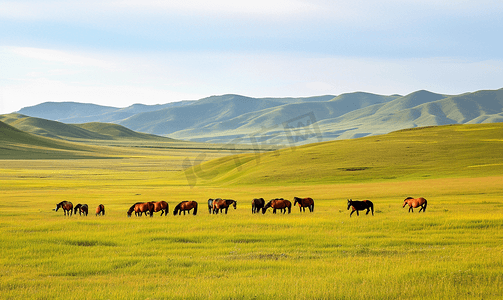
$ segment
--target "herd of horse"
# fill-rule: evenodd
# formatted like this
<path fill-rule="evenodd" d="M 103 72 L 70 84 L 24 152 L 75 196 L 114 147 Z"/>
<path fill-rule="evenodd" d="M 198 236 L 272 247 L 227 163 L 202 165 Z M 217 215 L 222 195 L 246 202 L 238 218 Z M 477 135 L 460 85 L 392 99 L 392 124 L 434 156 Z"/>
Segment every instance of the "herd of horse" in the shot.
<path fill-rule="evenodd" d="M 256 198 L 251 201 L 252 210 L 252 214 L 259 213 L 265 214 L 270 207 L 275 215 L 278 209 L 284 215 L 287 211 L 290 215 L 292 206 L 291 201 L 281 198 L 275 198 L 266 203 L 263 198 Z M 156 202 L 152 201 L 150 202 L 138 202 L 132 205 L 127 212 L 127 216 L 131 217 L 134 211 L 135 216 L 149 215 L 152 218 L 154 213 L 161 211 L 161 215 L 167 216 L 169 212 L 169 204 L 165 201 L 160 201 Z M 237 208 L 237 201 L 230 199 L 224 199 L 218 198 L 208 200 L 208 210 L 210 214 L 214 214 L 223 213 L 227 214 L 229 207 Z M 374 204 L 369 200 L 356 201 L 348 198 L 347 203 L 347 210 L 351 209 L 350 218 L 355 211 L 359 217 L 359 211 L 366 211 L 366 216 L 371 212 L 374 216 Z M 65 215 L 71 216 L 72 212 L 87 216 L 88 214 L 88 204 L 78 204 L 74 207 L 72 203 L 68 201 L 63 201 L 58 203 L 55 211 L 62 209 Z M 176 205 L 173 211 L 174 215 L 188 214 L 192 211 L 193 215 L 197 215 L 198 209 L 198 203 L 195 201 L 183 201 Z M 419 212 L 425 212 L 427 205 L 427 201 L 424 197 L 417 198 L 409 197 L 404 200 L 402 208 L 409 204 L 409 212 L 413 212 L 413 209 L 420 207 Z M 294 206 L 298 205 L 301 212 L 305 212 L 306 206 L 312 213 L 314 210 L 314 200 L 311 198 L 304 198 L 294 197 Z M 105 215 L 105 209 L 102 203 L 96 209 L 96 216 L 101 215 Z"/>
<path fill-rule="evenodd" d="M 78 204 L 74 207 L 72 203 L 72 202 L 67 201 L 63 201 L 59 203 L 58 203 L 55 210 L 56 212 L 61 208 L 63 211 L 65 216 L 67 215 L 71 217 L 72 213 L 76 214 L 78 210 L 80 216 L 81 215 L 87 216 L 88 214 L 88 205 L 86 204 Z M 105 215 L 105 208 L 103 204 L 100 204 L 96 209 L 96 216 L 103 215 Z"/>

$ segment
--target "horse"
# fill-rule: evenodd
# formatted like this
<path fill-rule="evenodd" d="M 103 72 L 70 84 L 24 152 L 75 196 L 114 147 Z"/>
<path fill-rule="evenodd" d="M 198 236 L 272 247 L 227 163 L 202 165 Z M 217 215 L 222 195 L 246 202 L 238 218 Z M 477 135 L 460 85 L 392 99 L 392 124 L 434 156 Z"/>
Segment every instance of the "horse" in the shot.
<path fill-rule="evenodd" d="M 262 198 L 256 198 L 252 200 L 252 214 L 257 213 L 259 213 L 262 208 L 263 208 L 265 204 L 265 200 Z"/>
<path fill-rule="evenodd" d="M 173 214 L 176 215 L 178 214 L 181 215 L 182 210 L 184 214 L 184 216 L 186 211 L 190 213 L 190 210 L 194 208 L 193 215 L 195 215 L 197 214 L 198 204 L 196 201 L 181 201 L 174 209 Z"/>
<path fill-rule="evenodd" d="M 78 209 L 79 213 L 79 215 L 85 214 L 83 215 L 86 216 L 88 215 L 88 205 L 86 204 L 82 204 L 78 203 L 74 208 L 74 214 L 76 214 Z"/>
<path fill-rule="evenodd" d="M 99 214 L 105 215 L 105 209 L 103 204 L 100 204 L 96 209 L 96 216 L 101 215 Z"/>
<path fill-rule="evenodd" d="M 232 206 L 236 209 L 237 203 L 235 200 L 229 199 L 215 199 L 213 202 L 213 213 L 218 214 L 219 210 L 220 210 L 221 213 L 224 208 L 225 210 L 225 214 L 227 214 L 229 206 L 233 205 Z"/>
<path fill-rule="evenodd" d="M 358 211 L 367 209 L 366 215 L 367 213 L 368 215 L 370 211 L 372 211 L 372 215 L 374 215 L 374 207 L 373 203 L 369 200 L 357 201 L 353 201 L 352 199 L 348 199 L 348 205 L 347 209 L 350 210 L 348 209 L 352 208 L 352 212 L 350 213 L 350 217 L 356 211 L 358 216 L 359 216 L 359 212 Z"/>
<path fill-rule="evenodd" d="M 57 212 L 59 208 L 62 208 L 65 216 L 68 214 L 68 216 L 71 216 L 73 212 L 73 205 L 71 202 L 67 201 L 63 201 L 59 203 L 58 203 L 56 208 L 55 211 Z"/>
<path fill-rule="evenodd" d="M 419 210 L 419 214 L 421 211 L 425 212 L 427 205 L 427 201 L 426 199 L 422 197 L 418 198 L 409 197 L 404 200 L 403 207 L 405 207 L 408 203 L 409 207 L 409 212 L 413 212 L 413 208 L 421 207 L 421 209 Z"/>
<path fill-rule="evenodd" d="M 147 216 L 147 212 L 150 213 L 150 217 L 153 217 L 153 214 L 154 206 L 152 202 L 137 202 L 131 206 L 127 213 L 128 217 L 131 217 L 133 211 L 134 211 L 136 216 L 140 216 L 140 218 L 144 212 Z"/>
<path fill-rule="evenodd" d="M 221 198 L 214 199 L 210 198 L 209 200 L 208 198 L 208 205 L 209 213 L 212 214 L 213 212 L 213 202 L 217 200 L 221 200 Z"/>
<path fill-rule="evenodd" d="M 300 211 L 301 212 L 305 212 L 305 207 L 308 207 L 310 212 L 313 212 L 314 210 L 314 200 L 311 198 L 302 198 L 294 197 L 294 206 L 298 203 Z"/>
<path fill-rule="evenodd" d="M 291 202 L 282 198 L 278 198 L 276 199 L 270 200 L 262 209 L 262 213 L 265 214 L 265 213 L 269 207 L 273 207 L 273 211 L 274 215 L 276 213 L 276 209 L 280 209 L 285 215 L 287 207 L 289 215 L 291 212 Z"/>
<path fill-rule="evenodd" d="M 158 201 L 160 202 L 151 202 L 154 206 L 153 212 L 156 212 L 161 211 L 161 216 L 164 214 L 166 217 L 169 212 L 169 206 L 167 202 L 163 201 Z"/>

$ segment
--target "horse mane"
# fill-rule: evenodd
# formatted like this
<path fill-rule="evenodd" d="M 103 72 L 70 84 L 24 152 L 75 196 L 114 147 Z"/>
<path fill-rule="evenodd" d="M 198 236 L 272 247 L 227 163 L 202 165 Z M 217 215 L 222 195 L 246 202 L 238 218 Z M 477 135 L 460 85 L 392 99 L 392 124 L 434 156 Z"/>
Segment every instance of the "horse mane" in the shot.
<path fill-rule="evenodd" d="M 412 197 L 408 197 L 404 200 L 413 199 L 415 198 Z"/>

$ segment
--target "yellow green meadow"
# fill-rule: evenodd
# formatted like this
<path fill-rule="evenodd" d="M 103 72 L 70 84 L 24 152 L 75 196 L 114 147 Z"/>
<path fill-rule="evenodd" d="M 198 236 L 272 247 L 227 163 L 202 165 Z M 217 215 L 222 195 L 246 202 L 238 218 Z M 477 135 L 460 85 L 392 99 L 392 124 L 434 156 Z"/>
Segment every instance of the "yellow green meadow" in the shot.
<path fill-rule="evenodd" d="M 0 159 L 0 299 L 501 299 L 503 294 L 503 198 L 502 137 L 501 130 L 485 129 L 487 136 L 477 136 L 478 146 L 464 134 L 471 148 L 457 149 L 449 156 L 449 145 L 436 158 L 437 164 L 429 162 L 423 148 L 415 151 L 411 147 L 396 163 L 396 169 L 384 167 L 402 151 L 392 150 L 398 144 L 404 145 L 404 133 L 329 144 L 312 145 L 261 154 L 251 152 L 235 158 L 219 150 L 143 149 L 121 147 L 121 154 L 111 159 L 80 158 L 74 159 Z M 260 196 L 267 200 L 280 197 L 293 201 L 294 197 L 312 197 L 315 201 L 314 213 L 300 212 L 298 207 L 292 208 L 291 214 L 251 214 L 251 200 Z M 127 217 L 126 212 L 133 203 L 163 200 L 169 203 L 171 212 L 165 217 L 156 212 L 153 217 Z M 377 139 L 387 141 L 390 155 L 379 149 L 383 164 L 369 159 L 369 155 L 355 150 L 359 157 L 352 155 L 350 149 L 359 149 Z M 207 199 L 219 197 L 237 200 L 237 209 L 230 208 L 228 214 L 208 214 Z M 89 205 L 89 216 L 64 216 L 62 210 L 55 212 L 56 204 L 64 200 Z M 346 199 L 373 201 L 375 209 L 374 216 L 361 212 L 350 217 Z M 408 213 L 408 208 L 402 208 L 403 201 L 407 196 L 424 197 L 429 201 L 426 213 Z M 172 216 L 173 207 L 185 199 L 199 202 L 198 215 Z M 417 143 L 445 133 L 443 127 L 416 138 Z M 295 180 L 290 172 L 303 173 L 310 168 L 315 169 L 313 177 Z M 95 216 L 94 211 L 99 204 L 105 204 L 106 216 Z M 202 158 L 209 161 L 197 167 L 192 162 Z M 451 131 L 450 135 L 462 141 L 459 131 Z M 194 166 L 183 172 L 184 161 Z M 286 162 L 296 161 L 300 164 L 296 168 Z M 335 175 L 328 177 L 330 164 Z"/>

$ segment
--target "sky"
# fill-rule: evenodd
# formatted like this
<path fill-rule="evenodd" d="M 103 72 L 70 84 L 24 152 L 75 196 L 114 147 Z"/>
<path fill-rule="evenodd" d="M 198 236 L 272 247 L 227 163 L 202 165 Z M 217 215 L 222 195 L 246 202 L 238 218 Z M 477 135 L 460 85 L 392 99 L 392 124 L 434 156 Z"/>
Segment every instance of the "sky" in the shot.
<path fill-rule="evenodd" d="M 385 95 L 398 94 L 405 95 L 422 89 L 443 94 L 458 94 L 480 90 L 503 88 L 503 1 L 469 0 L 354 0 L 350 1 L 328 0 L 165 0 L 90 0 L 84 1 L 62 0 L 0 0 L 0 114 L 15 112 L 22 108 L 49 101 L 73 101 L 125 108 L 134 103 L 161 104 L 176 101 L 201 99 L 212 95 L 237 94 L 253 97 L 294 97 L 349 93 L 359 91 Z"/>

